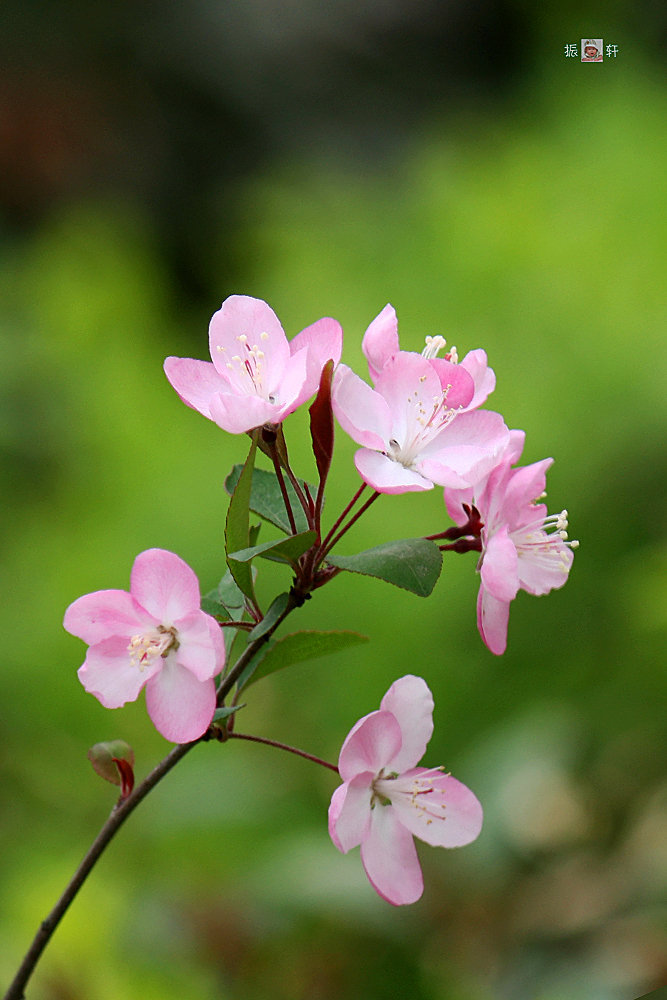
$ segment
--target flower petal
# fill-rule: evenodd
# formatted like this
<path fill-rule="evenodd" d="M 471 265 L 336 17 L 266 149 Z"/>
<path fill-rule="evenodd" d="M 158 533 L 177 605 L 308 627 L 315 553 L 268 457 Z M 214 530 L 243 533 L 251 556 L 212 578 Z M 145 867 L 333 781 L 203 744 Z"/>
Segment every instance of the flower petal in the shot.
<path fill-rule="evenodd" d="M 257 395 L 244 395 L 227 392 L 220 393 L 213 397 L 210 404 L 211 418 L 218 426 L 229 433 L 236 434 L 241 434 L 267 423 L 280 423 L 280 408 Z"/>
<path fill-rule="evenodd" d="M 474 503 L 474 491 L 472 487 L 468 487 L 457 489 L 450 487 L 445 487 L 444 492 L 444 498 L 447 512 L 450 517 L 457 525 L 461 527 L 467 523 L 468 517 L 463 507 L 464 503 L 471 507 Z"/>
<path fill-rule="evenodd" d="M 401 824 L 396 811 L 392 806 L 377 805 L 371 812 L 371 824 L 361 847 L 361 859 L 369 881 L 380 896 L 393 905 L 411 904 L 421 897 L 423 890 L 423 878 L 412 834 Z"/>
<path fill-rule="evenodd" d="M 289 346 L 282 327 L 274 311 L 262 300 L 243 295 L 231 295 L 223 302 L 221 308 L 212 317 L 209 327 L 209 343 L 212 361 L 219 373 L 238 391 L 245 394 L 246 388 L 243 365 L 237 365 L 233 360 L 236 355 L 242 357 L 246 344 L 250 347 L 257 345 L 264 354 L 263 364 L 273 377 L 282 372 L 290 356 Z"/>
<path fill-rule="evenodd" d="M 548 458 L 529 465 L 512 470 L 505 487 L 503 501 L 503 513 L 512 526 L 528 521 L 534 522 L 540 511 L 532 503 L 543 494 L 546 486 L 546 474 L 548 469 L 553 463 L 553 458 Z M 547 513 L 544 507 L 544 516 Z"/>
<path fill-rule="evenodd" d="M 416 768 L 400 776 L 395 782 L 397 794 L 391 794 L 392 806 L 401 822 L 411 833 L 432 846 L 451 848 L 465 845 L 476 839 L 482 827 L 483 815 L 482 807 L 475 795 L 462 783 L 448 774 L 438 774 L 424 768 Z"/>
<path fill-rule="evenodd" d="M 188 358 L 168 357 L 164 363 L 164 370 L 168 380 L 184 403 L 211 419 L 210 404 L 211 399 L 218 393 L 222 391 L 228 391 L 228 384 L 216 370 L 212 363 Z"/>
<path fill-rule="evenodd" d="M 391 713 L 386 711 L 373 711 L 357 722 L 348 735 L 342 747 L 339 758 L 339 771 L 342 779 L 349 782 L 359 774 L 369 771 L 376 774 L 392 760 L 400 748 L 402 739 L 399 723 Z"/>
<path fill-rule="evenodd" d="M 496 380 L 494 371 L 488 365 L 486 352 L 481 349 L 469 351 L 460 362 L 460 366 L 470 373 L 474 383 L 474 395 L 467 405 L 466 410 L 476 409 L 483 404 L 495 388 Z"/>
<path fill-rule="evenodd" d="M 381 701 L 380 710 L 391 712 L 398 722 L 401 731 L 402 741 L 401 747 L 397 753 L 386 765 L 389 769 L 400 773 L 415 766 L 422 758 L 433 732 L 433 716 L 434 702 L 430 691 L 426 683 L 421 677 L 406 675 L 393 683 Z"/>
<path fill-rule="evenodd" d="M 301 403 L 314 393 L 315 389 L 311 391 L 307 377 L 308 353 L 305 348 L 290 356 L 281 375 L 280 380 L 276 382 L 270 381 L 270 397 L 275 400 L 278 413 L 272 422 L 277 423 L 296 410 Z"/>
<path fill-rule="evenodd" d="M 502 655 L 506 650 L 510 602 L 499 600 L 489 593 L 482 584 L 478 593 L 477 610 L 477 616 L 478 628 L 482 639 L 492 653 Z"/>
<path fill-rule="evenodd" d="M 435 482 L 445 486 L 459 487 L 467 484 L 473 485 L 489 472 L 509 443 L 509 432 L 501 416 L 493 411 L 477 410 L 460 414 L 433 439 L 424 450 L 419 468 Z M 452 474 L 459 481 L 451 483 Z"/>
<path fill-rule="evenodd" d="M 170 625 L 182 618 L 200 609 L 200 592 L 198 580 L 193 570 L 177 555 L 167 550 L 155 548 L 147 550 L 136 557 L 131 573 L 131 593 L 140 606 L 151 614 L 163 625 Z"/>
<path fill-rule="evenodd" d="M 364 481 L 379 493 L 396 494 L 429 490 L 433 488 L 433 483 L 418 472 L 405 467 L 399 462 L 393 460 L 380 452 L 364 448 L 357 451 L 354 458 L 356 468 L 359 474 Z"/>
<path fill-rule="evenodd" d="M 340 324 L 335 319 L 324 317 L 302 330 L 288 343 L 292 356 L 305 347 L 308 353 L 307 374 L 304 389 L 305 394 L 299 404 L 312 395 L 318 390 L 322 369 L 329 360 L 333 360 L 334 368 L 338 365 L 341 357 L 343 332 Z"/>
<path fill-rule="evenodd" d="M 126 645 L 130 637 L 157 623 L 155 619 L 139 606 L 130 593 L 119 590 L 104 590 L 84 595 L 74 601 L 68 608 L 64 617 L 64 629 L 91 645 L 112 636 L 126 636 Z"/>
<path fill-rule="evenodd" d="M 518 571 L 520 587 L 531 594 L 540 596 L 561 587 L 567 582 L 568 576 L 574 557 L 573 551 L 557 535 L 540 532 L 535 534 L 543 538 L 543 545 L 539 546 L 538 539 L 531 537 L 531 548 L 519 548 Z"/>
<path fill-rule="evenodd" d="M 220 627 L 212 617 L 201 611 L 197 611 L 177 622 L 179 647 L 174 654 L 179 664 L 189 670 L 201 681 L 207 680 L 219 673 L 224 665 L 225 655 L 225 648 Z"/>
<path fill-rule="evenodd" d="M 448 406 L 453 409 L 469 409 L 474 393 L 474 383 L 471 375 L 464 367 L 441 358 L 431 358 L 428 362 L 437 373 L 442 389 L 446 394 L 446 401 Z"/>
<path fill-rule="evenodd" d="M 372 793 L 371 785 L 374 776 L 372 772 L 363 772 L 350 781 L 338 787 L 332 797 L 329 810 L 329 833 L 335 845 L 343 854 L 361 843 L 367 832 L 371 816 L 370 804 Z"/>
<path fill-rule="evenodd" d="M 142 688 L 153 675 L 160 670 L 164 661 L 158 657 L 141 670 L 137 664 L 131 661 L 128 649 L 128 637 L 113 636 L 91 646 L 88 650 L 84 664 L 78 669 L 78 676 L 86 691 L 94 695 L 105 708 L 118 708 L 128 702 L 136 700 Z"/>
<path fill-rule="evenodd" d="M 414 436 L 416 425 L 422 430 L 426 416 L 433 411 L 435 401 L 442 399 L 442 387 L 436 370 L 430 361 L 418 354 L 401 351 L 386 362 L 376 381 L 377 392 L 383 397 L 391 415 L 391 431 L 389 438 L 403 445 Z M 470 381 L 469 376 L 464 372 L 465 378 Z"/>
<path fill-rule="evenodd" d="M 212 719 L 216 705 L 216 693 L 214 680 L 199 681 L 191 671 L 181 666 L 172 654 L 161 660 L 163 667 L 146 685 L 146 704 L 149 715 L 159 732 L 168 740 L 175 743 L 185 743 L 199 738 L 207 729 Z"/>
<path fill-rule="evenodd" d="M 493 534 L 488 540 L 482 562 L 480 574 L 485 589 L 498 600 L 508 602 L 515 598 L 519 588 L 518 565 L 518 556 L 516 547 L 510 536 L 508 526 L 504 525 Z"/>
<path fill-rule="evenodd" d="M 382 452 L 388 447 L 392 429 L 392 415 L 386 401 L 349 368 L 341 364 L 335 373 L 332 392 L 332 405 L 335 416 L 344 431 L 348 434 L 359 444 Z"/>
<path fill-rule="evenodd" d="M 374 382 L 388 360 L 399 351 L 399 343 L 397 319 L 395 311 L 392 305 L 388 303 L 367 328 L 362 341 L 362 350 L 368 362 L 370 376 Z"/>

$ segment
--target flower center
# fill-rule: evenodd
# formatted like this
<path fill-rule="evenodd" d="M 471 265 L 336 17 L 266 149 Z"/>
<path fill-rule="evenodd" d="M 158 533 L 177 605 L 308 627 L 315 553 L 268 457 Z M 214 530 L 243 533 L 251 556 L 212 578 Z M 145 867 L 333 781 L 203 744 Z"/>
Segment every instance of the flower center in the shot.
<path fill-rule="evenodd" d="M 445 771 L 442 766 L 410 776 L 401 776 L 394 772 L 385 775 L 383 768 L 374 779 L 371 786 L 371 810 L 378 804 L 387 806 L 400 799 L 405 800 L 426 820 L 427 825 L 431 823 L 433 818 L 442 819 L 445 806 L 441 800 L 443 795 L 431 794 L 437 791 L 434 787 L 434 781 Z"/>
<path fill-rule="evenodd" d="M 218 345 L 217 350 L 224 356 L 225 366 L 228 371 L 230 379 L 240 391 L 249 394 L 254 394 L 275 404 L 275 398 L 272 394 L 267 395 L 265 383 L 265 352 L 259 344 L 250 344 L 246 334 L 240 334 L 235 338 L 239 346 L 239 353 L 229 357 L 226 346 Z M 259 336 L 260 343 L 265 345 L 269 338 L 269 332 L 262 332 Z"/>
<path fill-rule="evenodd" d="M 130 655 L 130 662 L 142 672 L 147 668 L 151 667 L 156 657 L 166 658 L 171 650 L 178 650 L 179 643 L 177 630 L 173 627 L 168 628 L 162 624 L 141 634 L 133 635 L 126 649 Z"/>
<path fill-rule="evenodd" d="M 386 453 L 387 457 L 409 469 L 413 468 L 416 460 L 428 444 L 452 421 L 459 411 L 460 407 L 453 408 L 447 405 L 447 396 L 452 385 L 447 385 L 441 393 L 432 398 L 430 410 L 417 389 L 408 397 L 405 418 L 405 428 L 402 443 L 393 437 L 389 442 L 389 449 Z"/>

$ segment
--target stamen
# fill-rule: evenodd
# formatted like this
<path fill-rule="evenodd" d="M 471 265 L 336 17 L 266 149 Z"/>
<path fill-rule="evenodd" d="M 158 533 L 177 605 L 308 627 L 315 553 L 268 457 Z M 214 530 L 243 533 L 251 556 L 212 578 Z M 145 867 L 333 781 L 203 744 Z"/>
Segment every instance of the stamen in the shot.
<path fill-rule="evenodd" d="M 127 647 L 132 665 L 137 666 L 141 672 L 146 668 L 151 666 L 156 657 L 166 658 L 170 651 L 179 647 L 176 629 L 161 625 L 156 628 L 150 629 L 145 633 L 132 636 Z"/>
<path fill-rule="evenodd" d="M 439 335 L 433 336 L 425 336 L 425 345 L 426 345 L 422 351 L 422 356 L 428 359 L 436 358 L 438 354 L 446 345 L 446 339 Z"/>

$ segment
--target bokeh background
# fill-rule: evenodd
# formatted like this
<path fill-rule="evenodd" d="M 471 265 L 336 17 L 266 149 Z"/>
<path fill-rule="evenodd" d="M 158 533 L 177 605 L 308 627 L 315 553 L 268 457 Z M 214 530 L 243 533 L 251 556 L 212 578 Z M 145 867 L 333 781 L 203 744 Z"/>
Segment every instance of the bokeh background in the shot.
<path fill-rule="evenodd" d="M 433 596 L 425 601 L 362 577 L 338 578 L 290 626 L 361 629 L 372 641 L 352 654 L 295 667 L 255 687 L 237 726 L 335 759 L 348 728 L 405 672 L 422 673 L 435 693 L 436 729 L 426 762 L 443 763 L 479 794 L 487 817 L 479 842 L 460 851 L 421 850 L 427 890 L 418 905 L 394 910 L 369 889 L 356 852 L 341 857 L 326 835 L 326 810 L 335 782 L 330 773 L 267 748 L 240 743 L 196 749 L 152 795 L 117 838 L 61 925 L 27 993 L 29 1000 L 279 1000 L 410 997 L 417 1000 L 627 1000 L 667 983 L 667 756 L 665 469 L 665 276 L 667 103 L 664 81 L 665 8 L 657 3 L 524 4 L 519 0 L 378 0 L 84 3 L 5 0 L 0 15 L 0 282 L 2 501 L 2 664 L 0 684 L 0 982 L 8 983 L 30 939 L 112 806 L 115 791 L 94 776 L 85 752 L 97 740 L 123 737 L 135 747 L 141 777 L 168 751 L 138 703 L 110 714 L 75 679 L 85 647 L 61 629 L 63 611 L 82 592 L 126 585 L 134 556 L 151 545 L 175 550 L 195 568 L 206 591 L 223 573 L 224 476 L 247 448 L 180 403 L 160 370 L 166 354 L 207 358 L 207 319 L 229 293 L 244 292 L 268 300 L 291 335 L 324 314 L 344 323 L 346 361 L 361 370 L 360 336 L 388 300 L 398 311 L 403 347 L 419 350 L 425 334 L 443 333 L 460 351 L 484 346 L 499 380 L 490 405 L 528 433 L 524 461 L 554 456 L 548 487 L 551 510 L 570 510 L 571 535 L 582 540 L 567 588 L 540 600 L 521 594 L 512 607 L 508 653 L 494 658 L 476 635 L 474 557 L 451 556 Z M 426 496 L 381 499 L 346 540 L 343 552 L 446 527 L 440 490 Z M 340 432 L 327 508 L 332 519 L 356 488 L 352 444 Z M 592 67 L 563 53 L 589 33 L 619 47 L 617 56 Z M 312 477 L 304 419 L 296 413 L 285 427 L 296 470 Z M 287 583 L 281 569 L 261 564 L 265 599 Z"/>

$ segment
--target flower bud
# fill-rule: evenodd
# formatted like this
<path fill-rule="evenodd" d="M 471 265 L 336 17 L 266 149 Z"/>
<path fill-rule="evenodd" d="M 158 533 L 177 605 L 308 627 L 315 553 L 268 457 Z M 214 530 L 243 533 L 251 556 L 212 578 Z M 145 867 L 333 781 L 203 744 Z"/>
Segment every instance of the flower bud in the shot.
<path fill-rule="evenodd" d="M 126 799 L 130 794 L 134 784 L 134 751 L 127 743 L 121 740 L 102 742 L 96 744 L 90 748 L 87 755 L 96 773 L 106 780 L 120 787 L 121 791 L 121 798 Z"/>

